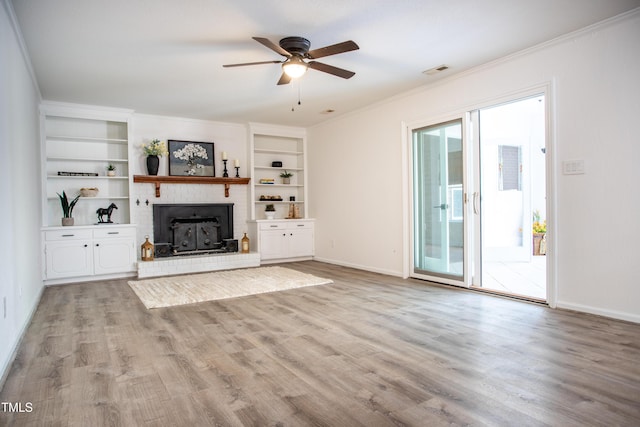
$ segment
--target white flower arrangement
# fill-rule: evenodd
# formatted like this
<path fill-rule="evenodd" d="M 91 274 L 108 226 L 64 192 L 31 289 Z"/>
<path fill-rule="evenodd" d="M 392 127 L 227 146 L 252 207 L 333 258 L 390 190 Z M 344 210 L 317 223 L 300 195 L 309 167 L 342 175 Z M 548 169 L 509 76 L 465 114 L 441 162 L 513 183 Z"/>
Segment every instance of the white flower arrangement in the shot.
<path fill-rule="evenodd" d="M 182 148 L 173 152 L 173 156 L 178 159 L 186 161 L 189 168 L 186 172 L 189 175 L 196 175 L 196 169 L 201 169 L 205 167 L 201 164 L 197 163 L 197 159 L 208 159 L 208 155 L 205 148 L 203 146 L 196 144 L 187 144 Z"/>
<path fill-rule="evenodd" d="M 151 155 L 162 156 L 168 154 L 168 151 L 165 143 L 155 138 L 151 143 L 147 144 L 142 144 L 141 148 L 146 156 Z"/>

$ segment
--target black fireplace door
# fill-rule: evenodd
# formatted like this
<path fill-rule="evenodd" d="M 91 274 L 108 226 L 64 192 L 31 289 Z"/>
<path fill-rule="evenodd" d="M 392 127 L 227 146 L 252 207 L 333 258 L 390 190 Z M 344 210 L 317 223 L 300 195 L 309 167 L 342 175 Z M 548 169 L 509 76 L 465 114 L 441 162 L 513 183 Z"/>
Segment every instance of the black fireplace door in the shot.
<path fill-rule="evenodd" d="M 220 225 L 218 221 L 207 221 L 205 222 L 201 222 L 197 224 L 197 250 L 218 249 L 222 248 L 222 243 Z"/>
<path fill-rule="evenodd" d="M 197 234 L 196 229 L 197 223 L 186 223 L 174 222 L 172 227 L 173 231 L 173 236 L 174 250 L 179 252 L 184 251 L 194 251 L 197 247 Z"/>

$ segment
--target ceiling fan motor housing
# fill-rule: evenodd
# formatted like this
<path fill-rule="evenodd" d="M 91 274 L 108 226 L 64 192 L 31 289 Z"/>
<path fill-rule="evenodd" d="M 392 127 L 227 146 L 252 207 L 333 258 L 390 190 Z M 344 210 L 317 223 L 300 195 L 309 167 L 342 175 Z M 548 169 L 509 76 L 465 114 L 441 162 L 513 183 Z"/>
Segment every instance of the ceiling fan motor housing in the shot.
<path fill-rule="evenodd" d="M 310 42 L 306 38 L 300 37 L 294 36 L 296 37 L 287 37 L 280 40 L 279 43 L 280 47 L 292 54 L 303 56 L 309 51 L 310 47 Z"/>

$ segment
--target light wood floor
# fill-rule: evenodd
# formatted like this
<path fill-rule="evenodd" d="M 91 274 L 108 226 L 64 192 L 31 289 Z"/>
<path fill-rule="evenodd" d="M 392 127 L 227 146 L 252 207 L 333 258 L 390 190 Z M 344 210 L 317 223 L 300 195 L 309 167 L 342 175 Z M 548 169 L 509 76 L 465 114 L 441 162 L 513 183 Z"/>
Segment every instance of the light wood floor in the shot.
<path fill-rule="evenodd" d="M 146 310 L 124 280 L 47 287 L 0 395 L 1 402 L 31 402 L 32 413 L 0 413 L 0 425 L 89 426 L 111 425 L 178 426 L 403 426 L 476 425 L 521 426 L 640 426 L 640 325 L 559 310 L 470 291 L 455 289 L 306 261 L 285 266 L 335 280 L 334 284 L 173 308 Z"/>

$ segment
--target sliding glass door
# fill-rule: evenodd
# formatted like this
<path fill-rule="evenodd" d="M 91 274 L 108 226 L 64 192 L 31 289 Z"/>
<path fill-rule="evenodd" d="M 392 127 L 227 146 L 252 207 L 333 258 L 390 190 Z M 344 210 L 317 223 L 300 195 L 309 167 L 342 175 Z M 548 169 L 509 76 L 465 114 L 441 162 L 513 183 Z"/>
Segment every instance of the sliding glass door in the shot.
<path fill-rule="evenodd" d="M 415 124 L 409 127 L 411 170 L 411 254 L 409 276 L 443 283 L 516 295 L 538 300 L 546 299 L 546 217 L 547 213 L 546 176 L 546 109 L 545 94 L 532 92 L 518 99 L 512 99 L 466 112 L 452 120 L 429 125 Z"/>
<path fill-rule="evenodd" d="M 464 217 L 462 119 L 452 121 L 412 130 L 413 186 L 413 276 L 427 278 L 436 277 L 455 284 L 464 284 Z"/>

